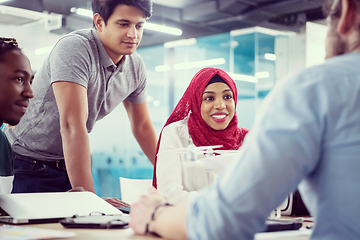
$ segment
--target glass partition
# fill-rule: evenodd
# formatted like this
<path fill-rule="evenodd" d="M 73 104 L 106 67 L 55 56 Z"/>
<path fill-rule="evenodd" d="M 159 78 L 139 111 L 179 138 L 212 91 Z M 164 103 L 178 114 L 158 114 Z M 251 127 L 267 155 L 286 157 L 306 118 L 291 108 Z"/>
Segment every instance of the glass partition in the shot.
<path fill-rule="evenodd" d="M 196 72 L 205 67 L 215 67 L 220 68 L 229 73 L 235 81 L 238 89 L 238 99 L 237 112 L 239 120 L 239 126 L 250 129 L 254 121 L 258 105 L 274 86 L 276 81 L 276 65 L 275 46 L 276 34 L 268 34 L 257 27 L 245 30 L 208 36 L 190 40 L 182 45 L 172 46 L 164 45 L 138 49 L 138 52 L 142 57 L 146 65 L 148 78 L 147 89 L 148 96 L 147 101 L 151 118 L 153 122 L 158 136 L 168 117 L 179 100 Z M 99 122 L 91 134 L 92 164 L 96 192 L 101 196 L 108 196 L 119 197 L 119 177 L 136 178 L 152 178 L 153 167 L 143 153 L 132 135 L 126 113 L 123 107 L 118 107 L 113 113 Z"/>

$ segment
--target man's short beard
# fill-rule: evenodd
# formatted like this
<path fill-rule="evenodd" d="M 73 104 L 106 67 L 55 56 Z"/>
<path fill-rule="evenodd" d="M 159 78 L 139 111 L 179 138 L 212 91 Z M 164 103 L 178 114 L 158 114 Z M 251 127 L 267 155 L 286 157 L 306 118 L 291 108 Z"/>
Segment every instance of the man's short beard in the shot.
<path fill-rule="evenodd" d="M 331 46 L 327 46 L 328 50 L 325 52 L 327 53 L 326 58 L 330 58 L 332 57 L 341 55 L 347 52 L 347 45 L 345 41 L 344 41 L 336 30 L 336 27 L 332 26 L 328 26 L 332 29 L 329 30 L 331 31 L 327 37 L 328 38 L 330 38 L 328 44 Z"/>
<path fill-rule="evenodd" d="M 334 42 L 333 50 L 334 56 L 338 56 L 346 53 L 347 51 L 347 45 L 338 33 L 336 31 L 336 42 Z"/>

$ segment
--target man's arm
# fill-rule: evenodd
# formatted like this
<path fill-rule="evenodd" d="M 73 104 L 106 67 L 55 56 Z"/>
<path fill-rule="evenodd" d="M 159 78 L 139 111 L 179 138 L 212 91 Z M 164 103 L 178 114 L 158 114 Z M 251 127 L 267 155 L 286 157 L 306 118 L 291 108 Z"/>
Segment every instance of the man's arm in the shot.
<path fill-rule="evenodd" d="M 149 114 L 148 110 L 147 103 L 135 104 L 125 100 L 124 99 L 123 104 L 127 112 L 130 122 L 132 131 L 134 136 L 139 144 L 141 148 L 152 164 L 154 164 L 155 160 L 156 149 L 157 141 L 157 137 L 152 123 Z"/>
<path fill-rule="evenodd" d="M 71 82 L 54 82 L 52 85 L 60 117 L 60 133 L 61 131 L 63 149 L 66 167 L 70 182 L 73 188 L 78 187 L 82 187 L 88 191 L 94 192 L 94 187 L 91 172 L 91 166 L 89 140 L 86 125 L 88 114 L 88 109 L 87 92 L 86 88 L 78 84 Z"/>

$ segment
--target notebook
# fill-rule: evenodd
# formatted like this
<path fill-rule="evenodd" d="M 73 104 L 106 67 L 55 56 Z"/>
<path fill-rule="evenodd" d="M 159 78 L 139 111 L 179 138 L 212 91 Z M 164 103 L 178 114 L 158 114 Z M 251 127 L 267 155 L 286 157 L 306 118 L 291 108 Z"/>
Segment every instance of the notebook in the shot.
<path fill-rule="evenodd" d="M 56 222 L 67 217 L 71 217 L 75 215 L 80 216 L 88 216 L 94 214 L 119 215 L 123 213 L 92 192 L 57 192 L 55 193 L 27 193 L 5 194 L 0 194 L 0 207 L 10 215 L 8 216 L 0 216 L 0 222 L 15 224 L 34 224 L 41 223 Z"/>

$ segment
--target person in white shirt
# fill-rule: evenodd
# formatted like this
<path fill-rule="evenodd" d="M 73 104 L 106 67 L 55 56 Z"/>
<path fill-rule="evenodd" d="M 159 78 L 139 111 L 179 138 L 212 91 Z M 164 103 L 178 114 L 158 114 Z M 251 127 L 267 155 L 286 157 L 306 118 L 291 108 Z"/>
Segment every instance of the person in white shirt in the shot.
<path fill-rule="evenodd" d="M 168 198 L 169 202 L 176 203 L 184 199 L 198 190 L 208 185 L 213 182 L 218 171 L 202 169 L 203 168 L 191 168 L 183 169 L 182 164 L 185 160 L 185 154 L 179 153 L 178 150 L 190 147 L 222 145 L 223 147 L 216 149 L 229 150 L 237 150 L 241 145 L 248 131 L 247 129 L 238 127 L 238 121 L 236 113 L 237 93 L 237 89 L 235 83 L 227 73 L 220 69 L 214 68 L 203 68 L 193 78 L 181 99 L 167 121 L 160 135 L 156 160 L 153 185 L 157 188 L 159 192 Z"/>
<path fill-rule="evenodd" d="M 11 38 L 6 38 L 0 37 L 0 128 L 3 123 L 14 125 L 18 124 L 21 118 L 24 114 L 29 103 L 29 99 L 34 97 L 31 86 L 34 76 L 28 58 L 23 53 L 19 47 L 15 39 Z M 11 194 L 14 171 L 13 162 L 13 154 L 11 146 L 5 134 L 0 129 L 0 194 Z"/>

